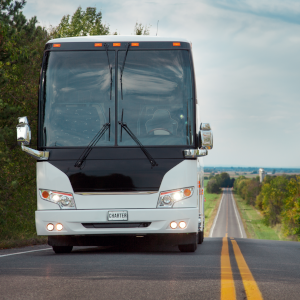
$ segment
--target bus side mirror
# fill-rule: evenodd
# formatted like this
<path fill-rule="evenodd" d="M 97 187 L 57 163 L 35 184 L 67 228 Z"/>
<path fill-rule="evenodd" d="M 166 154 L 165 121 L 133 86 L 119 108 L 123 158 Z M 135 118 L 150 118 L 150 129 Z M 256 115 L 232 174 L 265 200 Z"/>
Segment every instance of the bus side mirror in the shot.
<path fill-rule="evenodd" d="M 21 144 L 21 149 L 29 155 L 33 157 L 38 160 L 48 160 L 49 158 L 49 152 L 47 151 L 40 151 L 24 146 L 26 145 L 30 145 L 31 137 L 31 132 L 28 120 L 26 116 L 24 117 L 17 118 L 19 119 L 19 123 L 16 128 L 17 130 L 17 141 L 20 146 Z"/>
<path fill-rule="evenodd" d="M 200 148 L 204 148 L 209 150 L 213 148 L 213 134 L 209 123 L 201 123 L 200 128 L 199 137 L 200 141 Z"/>
<path fill-rule="evenodd" d="M 207 155 L 209 150 L 213 148 L 213 136 L 210 125 L 209 123 L 201 123 L 200 128 L 200 130 L 197 136 L 197 138 L 196 147 L 199 149 L 187 149 L 183 151 L 183 154 L 185 158 L 193 158 L 202 157 Z"/>
<path fill-rule="evenodd" d="M 26 116 L 24 117 L 17 118 L 19 119 L 19 123 L 16 128 L 17 130 L 17 141 L 19 145 L 23 144 L 24 145 L 30 145 L 31 137 L 31 132 L 27 117 Z"/>

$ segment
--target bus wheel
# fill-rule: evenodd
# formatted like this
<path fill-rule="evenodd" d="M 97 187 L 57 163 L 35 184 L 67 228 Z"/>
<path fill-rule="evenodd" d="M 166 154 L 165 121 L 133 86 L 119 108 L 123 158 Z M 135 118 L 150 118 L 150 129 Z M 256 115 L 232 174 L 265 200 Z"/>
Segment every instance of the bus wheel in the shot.
<path fill-rule="evenodd" d="M 53 250 L 56 254 L 63 253 L 70 253 L 72 250 L 73 246 L 52 246 Z"/>
<path fill-rule="evenodd" d="M 191 244 L 178 245 L 179 250 L 182 252 L 195 252 L 197 248 L 198 234 L 196 236 L 195 243 Z"/>
<path fill-rule="evenodd" d="M 204 239 L 204 232 L 203 231 L 199 231 L 198 234 L 198 244 L 202 244 Z"/>

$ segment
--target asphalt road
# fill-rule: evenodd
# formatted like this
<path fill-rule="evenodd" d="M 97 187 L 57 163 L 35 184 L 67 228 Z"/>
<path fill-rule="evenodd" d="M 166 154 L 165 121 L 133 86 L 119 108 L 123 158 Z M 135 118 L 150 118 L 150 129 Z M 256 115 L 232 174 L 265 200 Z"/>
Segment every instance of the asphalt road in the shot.
<path fill-rule="evenodd" d="M 300 243 L 294 242 L 255 240 L 230 236 L 231 232 L 228 222 L 228 238 L 214 237 L 205 239 L 203 244 L 199 246 L 195 253 L 182 253 L 175 247 L 144 246 L 142 241 L 134 247 L 113 248 L 95 247 L 75 247 L 70 254 L 55 254 L 49 246 L 38 246 L 5 250 L 0 250 L 0 299 L 177 299 L 246 299 L 246 292 L 249 299 L 259 299 L 250 293 L 255 290 L 255 283 L 262 299 L 300 299 Z M 229 288 L 234 289 L 235 297 L 229 297 Z M 216 232 L 225 225 L 216 223 Z M 249 271 L 253 279 L 249 278 Z"/>
<path fill-rule="evenodd" d="M 242 221 L 233 198 L 232 191 L 229 187 L 223 190 L 222 200 L 221 200 L 217 214 L 210 231 L 210 237 L 224 237 L 247 238 L 243 225 Z"/>

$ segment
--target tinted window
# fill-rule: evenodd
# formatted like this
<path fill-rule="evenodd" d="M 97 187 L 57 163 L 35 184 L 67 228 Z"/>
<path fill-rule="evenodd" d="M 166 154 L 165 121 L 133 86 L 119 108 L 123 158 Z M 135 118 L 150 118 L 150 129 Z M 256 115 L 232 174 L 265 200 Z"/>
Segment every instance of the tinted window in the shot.
<path fill-rule="evenodd" d="M 189 52 L 184 50 L 134 51 L 129 50 L 126 57 L 123 73 L 122 68 L 124 62 L 125 52 L 120 50 L 118 60 L 118 72 L 120 84 L 118 90 L 118 120 L 121 120 L 123 111 L 123 120 L 132 131 L 144 145 L 188 145 L 193 143 L 192 126 L 193 122 L 192 95 L 192 85 Z M 122 131 L 122 142 L 120 138 L 120 126 L 118 129 L 118 144 L 123 145 L 135 145 L 135 143 L 126 132 Z"/>
<path fill-rule="evenodd" d="M 111 116 L 111 125 L 110 142 L 108 130 L 97 144 L 98 146 L 110 145 L 114 144 L 114 117 L 115 113 L 114 80 L 114 61 L 115 51 L 109 51 L 109 59 L 112 70 L 112 85 L 107 55 L 105 51 L 74 51 L 72 52 L 50 52 L 48 59 L 48 65 L 45 78 L 44 109 L 43 135 L 44 145 L 49 147 L 62 146 L 87 146 L 97 133 L 109 119 L 109 112 Z"/>

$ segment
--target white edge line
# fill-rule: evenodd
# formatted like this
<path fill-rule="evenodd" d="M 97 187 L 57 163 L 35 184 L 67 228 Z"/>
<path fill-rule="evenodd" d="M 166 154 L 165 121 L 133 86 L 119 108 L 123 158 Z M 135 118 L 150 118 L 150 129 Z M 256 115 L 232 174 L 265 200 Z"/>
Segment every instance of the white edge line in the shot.
<path fill-rule="evenodd" d="M 209 237 L 212 237 L 213 233 L 218 217 L 222 203 L 224 195 L 224 192 L 222 196 L 222 197 L 218 210 L 216 217 L 215 217 L 213 225 L 211 229 Z"/>
<path fill-rule="evenodd" d="M 52 250 L 52 248 L 45 248 L 47 249 L 42 249 L 27 251 L 23 252 L 13 253 L 2 255 L 0 255 L 0 257 L 3 257 L 8 256 L 21 254 L 33 252 L 47 250 Z"/>
<path fill-rule="evenodd" d="M 237 220 L 238 220 L 239 227 L 241 234 L 242 238 L 244 238 L 240 223 L 239 217 L 238 217 L 236 205 L 232 192 L 231 193 L 230 192 L 233 203 L 234 208 Z"/>

